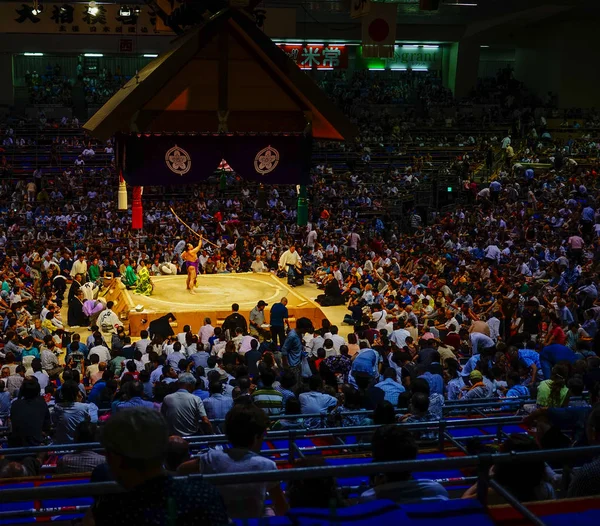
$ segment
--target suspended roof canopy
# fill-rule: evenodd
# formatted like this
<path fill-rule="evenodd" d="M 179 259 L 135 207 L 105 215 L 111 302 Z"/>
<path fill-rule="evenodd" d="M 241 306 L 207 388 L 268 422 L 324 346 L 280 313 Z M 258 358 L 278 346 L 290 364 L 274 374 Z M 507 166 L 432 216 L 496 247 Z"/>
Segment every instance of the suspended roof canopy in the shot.
<path fill-rule="evenodd" d="M 230 132 L 304 132 L 308 123 L 312 121 L 312 136 L 318 139 L 349 140 L 357 134 L 356 128 L 335 106 L 308 75 L 302 72 L 293 61 L 266 36 L 245 13 L 234 9 L 225 9 L 216 14 L 203 25 L 194 28 L 174 41 L 171 48 L 149 64 L 116 93 L 83 127 L 96 137 L 105 141 L 117 132 L 214 132 L 226 130 Z"/>

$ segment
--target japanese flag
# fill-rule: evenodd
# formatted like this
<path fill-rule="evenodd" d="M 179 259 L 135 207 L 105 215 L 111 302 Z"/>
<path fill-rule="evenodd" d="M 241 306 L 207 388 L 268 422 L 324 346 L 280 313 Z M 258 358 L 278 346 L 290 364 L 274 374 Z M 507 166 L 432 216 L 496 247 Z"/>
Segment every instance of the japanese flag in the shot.
<path fill-rule="evenodd" d="M 393 3 L 379 3 L 373 2 L 367 15 L 362 18 L 362 32 L 363 56 L 393 56 L 394 48 L 396 37 L 397 11 L 397 4 Z M 370 51 L 376 51 L 376 53 L 370 53 Z M 377 49 L 368 49 L 372 47 Z"/>

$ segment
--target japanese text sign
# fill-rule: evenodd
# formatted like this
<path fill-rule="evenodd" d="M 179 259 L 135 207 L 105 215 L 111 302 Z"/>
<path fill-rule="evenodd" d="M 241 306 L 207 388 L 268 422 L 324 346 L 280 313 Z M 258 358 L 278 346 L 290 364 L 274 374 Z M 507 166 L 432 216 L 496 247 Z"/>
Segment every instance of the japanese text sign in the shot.
<path fill-rule="evenodd" d="M 342 44 L 317 44 L 308 43 L 304 44 L 277 44 L 301 69 L 316 69 L 323 70 L 346 69 L 348 66 L 348 48 Z"/>

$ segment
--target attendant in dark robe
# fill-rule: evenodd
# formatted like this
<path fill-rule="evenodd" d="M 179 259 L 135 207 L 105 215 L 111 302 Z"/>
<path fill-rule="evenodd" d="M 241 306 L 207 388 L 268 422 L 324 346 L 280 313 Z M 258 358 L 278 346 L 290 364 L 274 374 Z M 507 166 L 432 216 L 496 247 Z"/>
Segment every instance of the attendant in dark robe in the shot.
<path fill-rule="evenodd" d="M 332 306 L 343 305 L 345 301 L 337 281 L 332 275 L 327 282 L 324 287 L 324 294 L 320 295 L 316 298 L 317 303 L 323 306 Z"/>
<path fill-rule="evenodd" d="M 170 324 L 171 321 L 176 321 L 175 316 L 171 313 L 169 313 L 149 323 L 148 329 L 150 337 L 152 338 L 156 335 L 161 336 L 164 340 L 170 336 L 175 335 Z"/>
<path fill-rule="evenodd" d="M 84 298 L 82 290 L 78 290 L 74 298 L 69 301 L 68 310 L 68 325 L 71 327 L 81 326 L 86 327 L 89 325 L 89 319 L 83 312 L 83 306 Z"/>
<path fill-rule="evenodd" d="M 76 296 L 81 286 L 82 282 L 82 278 L 81 274 L 77 274 L 74 279 L 70 287 L 68 297 L 68 304 L 70 305 L 72 301 Z"/>

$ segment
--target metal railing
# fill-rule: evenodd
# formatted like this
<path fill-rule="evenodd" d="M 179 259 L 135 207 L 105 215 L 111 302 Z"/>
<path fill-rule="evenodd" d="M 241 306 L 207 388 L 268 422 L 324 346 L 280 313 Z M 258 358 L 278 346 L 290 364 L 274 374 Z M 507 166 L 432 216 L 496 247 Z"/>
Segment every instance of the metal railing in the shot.
<path fill-rule="evenodd" d="M 180 480 L 202 480 L 217 486 L 232 484 L 251 484 L 271 482 L 283 482 L 328 477 L 340 478 L 360 476 L 364 477 L 385 473 L 426 472 L 430 471 L 469 468 L 477 468 L 477 498 L 486 507 L 488 502 L 488 489 L 493 489 L 502 497 L 530 523 L 540 526 L 545 525 L 544 521 L 535 515 L 505 488 L 490 476 L 490 470 L 492 466 L 511 464 L 517 465 L 522 462 L 569 462 L 586 460 L 600 455 L 600 446 L 589 446 L 580 448 L 547 450 L 530 452 L 488 454 L 438 459 L 425 459 L 385 462 L 377 462 L 355 465 L 313 467 L 257 472 L 246 472 L 204 475 L 196 474 L 176 478 Z M 42 501 L 52 499 L 79 498 L 94 497 L 124 493 L 125 489 L 115 482 L 104 482 L 45 486 L 30 488 L 4 489 L 0 492 L 0 503 L 10 503 L 28 501 Z M 28 510 L 2 511 L 0 517 L 3 521 L 27 517 L 83 513 L 88 507 L 79 505 L 62 509 L 58 508 L 47 508 Z"/>
<path fill-rule="evenodd" d="M 290 462 L 297 457 L 303 457 L 305 451 L 315 451 L 350 450 L 369 447 L 369 441 L 356 444 L 348 444 L 343 441 L 343 437 L 354 436 L 368 436 L 381 426 L 375 425 L 363 426 L 335 427 L 310 429 L 292 429 L 267 432 L 264 441 L 287 441 L 287 448 L 261 450 L 261 454 L 268 455 L 287 454 Z M 502 430 L 502 426 L 521 423 L 522 418 L 518 416 L 507 417 L 497 417 L 455 420 L 454 421 L 434 420 L 426 422 L 404 423 L 394 424 L 408 431 L 436 433 L 436 437 L 427 441 L 431 443 L 436 443 L 442 452 L 445 448 L 447 440 L 462 451 L 467 451 L 458 440 L 464 441 L 474 437 L 485 439 L 499 439 L 507 435 Z M 4 458 L 11 458 L 48 452 L 59 453 L 88 450 L 102 451 L 104 447 L 98 442 L 75 444 L 54 444 L 30 447 L 5 448 L 0 450 Z M 223 433 L 213 435 L 197 435 L 185 437 L 193 452 L 210 447 L 225 446 L 230 442 Z M 465 437 L 453 438 L 450 433 L 454 429 L 485 427 L 495 427 L 496 434 L 481 434 Z M 333 437 L 338 439 L 338 443 L 322 446 L 301 447 L 295 441 L 302 439 L 318 438 Z M 307 418 L 312 415 L 299 415 Z M 317 414 L 312 416 L 321 416 Z"/>

